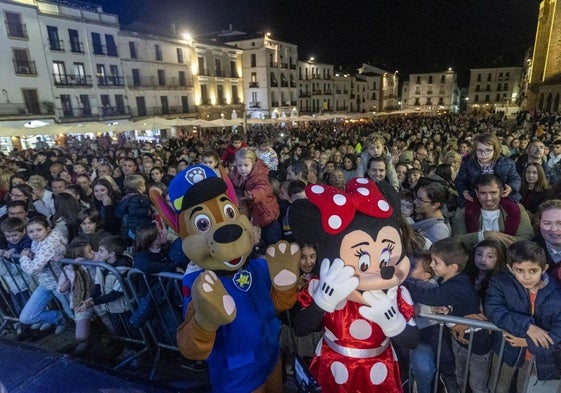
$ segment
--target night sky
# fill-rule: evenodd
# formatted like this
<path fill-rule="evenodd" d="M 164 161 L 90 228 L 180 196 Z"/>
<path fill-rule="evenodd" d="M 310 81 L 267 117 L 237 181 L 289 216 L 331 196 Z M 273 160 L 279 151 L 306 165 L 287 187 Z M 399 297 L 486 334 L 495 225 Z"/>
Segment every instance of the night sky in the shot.
<path fill-rule="evenodd" d="M 459 73 L 459 85 L 464 87 L 468 85 L 469 68 L 522 65 L 524 52 L 533 45 L 540 0 L 373 0 L 369 1 L 331 0 L 139 0 L 97 0 L 107 12 L 118 13 L 122 24 L 138 21 L 167 25 L 174 23 L 180 29 L 190 30 L 193 36 L 228 29 L 229 23 L 238 31 L 271 31 L 272 37 L 298 44 L 300 60 L 313 56 L 318 61 L 357 69 L 365 61 L 391 71 L 399 70 L 402 80 L 411 72 L 442 71 L 451 66 Z"/>

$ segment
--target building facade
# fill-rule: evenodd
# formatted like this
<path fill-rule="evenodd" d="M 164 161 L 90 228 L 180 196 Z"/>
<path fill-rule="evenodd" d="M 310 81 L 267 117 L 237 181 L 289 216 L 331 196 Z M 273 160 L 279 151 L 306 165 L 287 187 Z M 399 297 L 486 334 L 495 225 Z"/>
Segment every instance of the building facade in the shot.
<path fill-rule="evenodd" d="M 490 112 L 501 111 L 508 115 L 519 111 L 520 86 L 522 82 L 523 67 L 502 67 L 498 68 L 486 68 L 470 69 L 470 79 L 467 98 L 467 110 L 471 112 Z"/>
<path fill-rule="evenodd" d="M 424 112 L 431 112 L 444 111 L 457 112 L 459 108 L 459 90 L 457 84 L 457 74 L 451 68 L 446 71 L 434 73 L 410 74 L 408 83 L 404 83 L 402 87 L 402 109 L 411 109 Z"/>

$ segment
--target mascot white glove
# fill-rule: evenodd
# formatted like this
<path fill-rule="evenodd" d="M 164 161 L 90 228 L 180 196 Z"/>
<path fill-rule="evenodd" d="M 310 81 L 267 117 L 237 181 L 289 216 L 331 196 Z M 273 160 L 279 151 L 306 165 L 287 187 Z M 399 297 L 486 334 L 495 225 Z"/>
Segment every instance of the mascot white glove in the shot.
<path fill-rule="evenodd" d="M 331 265 L 327 258 L 322 261 L 320 269 L 320 277 L 319 282 L 313 294 L 313 298 L 316 304 L 322 309 L 327 312 L 333 312 L 338 304 L 347 298 L 358 286 L 359 282 L 358 278 L 354 276 L 354 269 L 350 266 L 345 266 L 341 259 L 336 258 Z"/>
<path fill-rule="evenodd" d="M 362 296 L 368 305 L 359 307 L 359 313 L 365 318 L 379 325 L 384 333 L 387 337 L 394 337 L 401 333 L 406 328 L 406 320 L 399 310 L 397 304 L 397 292 L 398 286 L 389 289 L 386 294 L 380 290 L 365 291 Z"/>

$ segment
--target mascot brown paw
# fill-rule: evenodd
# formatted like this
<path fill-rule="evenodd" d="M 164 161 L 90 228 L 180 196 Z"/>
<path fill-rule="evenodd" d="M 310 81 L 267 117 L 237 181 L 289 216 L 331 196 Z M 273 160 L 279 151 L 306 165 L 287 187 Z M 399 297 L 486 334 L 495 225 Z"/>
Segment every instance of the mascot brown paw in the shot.
<path fill-rule="evenodd" d="M 286 291 L 294 288 L 297 283 L 299 274 L 300 246 L 296 243 L 289 243 L 285 241 L 280 241 L 275 244 L 268 247 L 266 251 L 266 258 L 273 287 L 279 291 Z"/>
<path fill-rule="evenodd" d="M 195 310 L 195 319 L 202 329 L 211 332 L 215 331 L 221 326 L 231 323 L 236 318 L 236 306 L 232 297 L 228 294 L 223 285 L 214 272 L 210 271 L 206 271 L 196 279 L 193 288 L 192 297 Z"/>

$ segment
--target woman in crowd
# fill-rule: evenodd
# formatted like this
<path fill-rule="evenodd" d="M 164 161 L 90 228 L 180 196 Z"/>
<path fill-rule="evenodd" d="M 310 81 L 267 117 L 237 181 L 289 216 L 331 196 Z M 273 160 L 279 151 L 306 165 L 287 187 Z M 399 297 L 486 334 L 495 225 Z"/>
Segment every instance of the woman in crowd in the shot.
<path fill-rule="evenodd" d="M 93 185 L 94 201 L 94 205 L 104 223 L 103 228 L 112 234 L 120 234 L 120 220 L 115 215 L 115 209 L 121 198 L 118 188 L 114 181 L 108 177 L 100 177 L 94 181 Z"/>

